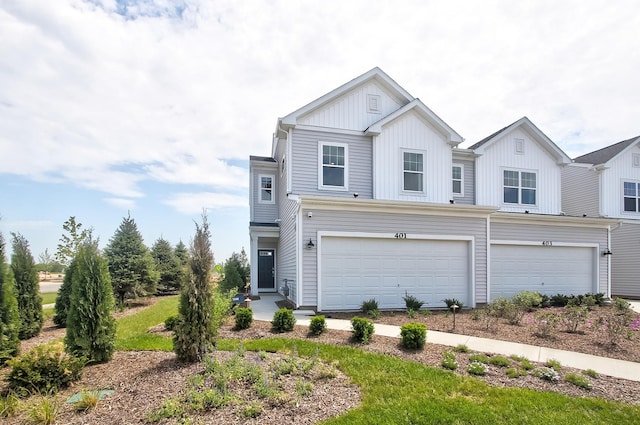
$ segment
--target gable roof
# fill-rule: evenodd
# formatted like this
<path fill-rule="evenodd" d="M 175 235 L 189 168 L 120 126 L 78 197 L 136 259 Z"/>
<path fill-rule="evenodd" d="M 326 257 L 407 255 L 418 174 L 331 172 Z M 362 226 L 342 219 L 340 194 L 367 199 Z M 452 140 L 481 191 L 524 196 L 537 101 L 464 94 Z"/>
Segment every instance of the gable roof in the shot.
<path fill-rule="evenodd" d="M 381 133 L 383 126 L 403 115 L 411 111 L 415 111 L 423 118 L 435 126 L 437 130 L 443 133 L 448 139 L 448 143 L 453 146 L 456 146 L 464 140 L 460 135 L 456 132 L 423 103 L 420 99 L 416 98 L 406 105 L 390 114 L 373 124 L 363 132 L 366 135 L 377 135 Z"/>
<path fill-rule="evenodd" d="M 374 79 L 380 83 L 392 93 L 407 102 L 415 99 L 404 89 L 378 67 L 376 67 L 359 76 L 315 100 L 280 119 L 282 126 L 294 126 L 298 118 L 308 113 L 325 105 L 349 91 L 369 80 Z"/>
<path fill-rule="evenodd" d="M 614 144 L 580 156 L 574 159 L 574 162 L 591 164 L 596 165 L 603 164 L 609 161 L 613 158 L 617 156 L 628 148 L 636 143 L 640 143 L 640 136 L 637 136 Z"/>
<path fill-rule="evenodd" d="M 561 149 L 541 131 L 525 116 L 511 124 L 501 129 L 471 146 L 469 148 L 477 154 L 482 155 L 486 149 L 503 136 L 516 129 L 522 127 L 549 153 L 554 157 L 559 164 L 568 164 L 572 162 L 565 152 Z"/>

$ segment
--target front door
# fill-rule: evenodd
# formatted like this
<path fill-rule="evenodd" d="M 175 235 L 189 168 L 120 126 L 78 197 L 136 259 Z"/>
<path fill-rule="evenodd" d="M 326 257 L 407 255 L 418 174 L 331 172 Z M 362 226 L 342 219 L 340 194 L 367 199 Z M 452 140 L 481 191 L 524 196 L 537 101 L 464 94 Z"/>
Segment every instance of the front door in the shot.
<path fill-rule="evenodd" d="M 275 276 L 274 249 L 258 249 L 258 292 L 264 292 L 275 291 Z"/>

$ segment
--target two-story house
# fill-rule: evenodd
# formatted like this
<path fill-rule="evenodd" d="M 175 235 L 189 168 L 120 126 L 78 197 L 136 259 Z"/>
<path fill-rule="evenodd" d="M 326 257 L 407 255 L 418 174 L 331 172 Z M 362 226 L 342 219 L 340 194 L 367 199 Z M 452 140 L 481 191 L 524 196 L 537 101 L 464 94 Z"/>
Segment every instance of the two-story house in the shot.
<path fill-rule="evenodd" d="M 640 279 L 635 268 L 640 257 L 640 135 L 575 158 L 572 165 L 563 170 L 562 188 L 563 192 L 563 210 L 571 214 L 598 217 L 622 218 L 622 223 L 611 232 L 611 268 L 611 294 L 617 296 L 640 298 Z"/>
<path fill-rule="evenodd" d="M 463 138 L 417 98 L 413 97 L 377 67 L 277 121 L 270 157 L 250 157 L 252 292 L 280 291 L 297 305 L 324 311 L 358 309 L 363 301 L 374 297 L 382 308 L 403 308 L 406 293 L 425 301 L 428 308 L 444 307 L 444 298 L 456 298 L 469 307 L 526 289 L 549 293 L 608 292 L 609 265 L 607 255 L 609 232 L 616 220 L 561 215 L 560 172 L 571 160 L 525 117 L 467 149 L 458 149 Z"/>

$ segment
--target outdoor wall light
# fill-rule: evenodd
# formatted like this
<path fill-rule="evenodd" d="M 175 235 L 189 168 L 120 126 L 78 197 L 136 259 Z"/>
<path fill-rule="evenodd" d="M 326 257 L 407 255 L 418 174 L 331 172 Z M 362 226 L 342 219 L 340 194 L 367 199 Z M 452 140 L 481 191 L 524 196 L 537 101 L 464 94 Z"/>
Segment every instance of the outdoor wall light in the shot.
<path fill-rule="evenodd" d="M 306 247 L 307 249 L 311 249 L 315 247 L 315 245 L 311 239 L 310 237 L 308 244 L 307 242 Z"/>
<path fill-rule="evenodd" d="M 602 251 L 602 256 L 612 255 L 612 252 L 607 247 L 607 249 Z"/>

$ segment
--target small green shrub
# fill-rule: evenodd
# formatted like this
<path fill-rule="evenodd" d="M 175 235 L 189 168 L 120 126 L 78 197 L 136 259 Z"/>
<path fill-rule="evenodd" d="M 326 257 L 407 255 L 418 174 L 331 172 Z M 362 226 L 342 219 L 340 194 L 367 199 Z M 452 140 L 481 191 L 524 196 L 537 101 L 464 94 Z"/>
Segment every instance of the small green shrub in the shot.
<path fill-rule="evenodd" d="M 242 416 L 246 418 L 257 418 L 262 412 L 263 407 L 262 404 L 254 401 L 252 401 L 245 405 L 242 409 Z"/>
<path fill-rule="evenodd" d="M 454 310 L 453 306 L 456 305 L 457 307 L 454 311 L 458 312 L 463 309 L 464 305 L 461 301 L 455 298 L 450 298 L 452 299 L 444 299 L 443 301 L 446 305 L 449 310 L 453 312 Z"/>
<path fill-rule="evenodd" d="M 407 316 L 411 319 L 415 319 L 415 318 L 417 315 L 416 311 L 412 309 L 408 309 L 407 312 Z"/>
<path fill-rule="evenodd" d="M 551 368 L 557 372 L 559 372 L 560 371 L 562 367 L 561 363 L 557 360 L 553 359 L 548 359 L 544 364 L 546 367 Z"/>
<path fill-rule="evenodd" d="M 164 400 L 162 407 L 154 411 L 150 412 L 147 416 L 147 422 L 158 422 L 163 419 L 172 418 L 177 418 L 182 416 L 185 412 L 184 408 L 179 400 L 174 398 L 170 398 Z"/>
<path fill-rule="evenodd" d="M 533 308 L 538 307 L 542 304 L 542 298 L 541 294 L 537 292 L 525 291 L 521 291 L 513 297 L 513 301 L 519 309 L 527 311 L 531 311 Z"/>
<path fill-rule="evenodd" d="M 423 306 L 424 302 L 418 299 L 414 296 L 406 294 L 403 298 L 407 310 L 419 311 Z"/>
<path fill-rule="evenodd" d="M 522 376 L 526 376 L 527 372 L 523 370 L 516 368 L 512 367 L 507 369 L 506 370 L 506 374 L 509 378 L 514 379 L 518 378 Z"/>
<path fill-rule="evenodd" d="M 0 418 L 5 418 L 13 416 L 18 412 L 19 406 L 19 399 L 13 394 L 9 394 L 5 396 L 0 396 Z"/>
<path fill-rule="evenodd" d="M 33 402 L 28 411 L 29 417 L 34 424 L 43 425 L 50 425 L 55 424 L 59 411 L 59 406 L 57 401 L 50 397 L 42 396 Z"/>
<path fill-rule="evenodd" d="M 598 378 L 598 374 L 595 370 L 591 369 L 587 369 L 582 371 L 583 374 L 590 377 L 595 379 Z"/>
<path fill-rule="evenodd" d="M 402 344 L 404 348 L 411 349 L 422 349 L 426 343 L 427 329 L 425 324 L 419 323 L 409 323 L 401 326 L 401 334 Z"/>
<path fill-rule="evenodd" d="M 172 315 L 166 319 L 164 323 L 165 325 L 165 329 L 169 331 L 174 331 L 177 325 L 178 321 L 179 320 L 177 315 Z"/>
<path fill-rule="evenodd" d="M 588 307 L 581 305 L 567 305 L 564 309 L 564 311 L 561 317 L 562 322 L 565 328 L 566 332 L 571 333 L 576 333 L 581 325 L 584 325 L 587 321 L 589 313 L 588 311 Z"/>
<path fill-rule="evenodd" d="M 74 404 L 74 410 L 81 412 L 86 412 L 91 409 L 95 407 L 98 403 L 100 399 L 100 391 L 91 391 L 85 390 L 80 393 L 80 397 Z"/>
<path fill-rule="evenodd" d="M 455 370 L 458 368 L 458 364 L 456 360 L 455 354 L 452 352 L 448 351 L 444 353 L 443 361 L 442 359 L 441 365 L 446 369 L 451 370 Z"/>
<path fill-rule="evenodd" d="M 370 339 L 374 332 L 374 325 L 369 319 L 365 318 L 361 318 L 356 316 L 351 319 L 352 331 L 354 339 L 360 342 L 365 343 L 369 343 Z"/>
<path fill-rule="evenodd" d="M 483 354 L 474 354 L 470 356 L 469 360 L 472 361 L 476 361 L 481 363 L 488 364 L 489 362 L 489 357 Z"/>
<path fill-rule="evenodd" d="M 487 370 L 487 366 L 484 364 L 476 361 L 472 361 L 469 365 L 466 371 L 470 374 L 478 376 L 482 376 L 486 375 Z"/>
<path fill-rule="evenodd" d="M 309 328 L 309 332 L 313 335 L 320 335 L 325 332 L 327 328 L 325 316 L 323 315 L 317 315 L 312 318 L 310 322 Z"/>
<path fill-rule="evenodd" d="M 543 338 L 548 338 L 554 335 L 561 320 L 561 318 L 554 309 L 545 309 L 537 311 L 534 315 L 534 322 L 536 326 L 536 335 L 537 335 Z"/>
<path fill-rule="evenodd" d="M 559 380 L 559 376 L 557 371 L 550 367 L 543 367 L 534 370 L 534 375 L 544 380 L 551 382 L 556 382 Z"/>
<path fill-rule="evenodd" d="M 375 311 L 376 313 L 379 309 L 378 302 L 374 299 L 368 299 L 370 300 L 363 301 L 361 305 L 361 309 L 362 313 L 367 315 L 371 315 L 371 313 Z"/>
<path fill-rule="evenodd" d="M 569 300 L 569 297 L 565 295 L 561 294 L 556 294 L 550 298 L 550 304 L 555 307 L 564 307 L 568 304 Z"/>
<path fill-rule="evenodd" d="M 470 319 L 474 321 L 479 321 L 482 317 L 482 315 L 481 310 L 477 309 L 475 309 L 471 312 Z"/>
<path fill-rule="evenodd" d="M 235 311 L 235 329 L 238 330 L 248 329 L 251 325 L 253 321 L 253 312 L 251 308 L 243 307 L 238 307 Z"/>
<path fill-rule="evenodd" d="M 631 304 L 625 300 L 621 298 L 614 298 L 613 301 L 613 308 L 616 312 L 621 313 L 629 313 L 631 310 Z"/>
<path fill-rule="evenodd" d="M 38 346 L 26 353 L 6 362 L 12 368 L 7 378 L 10 389 L 20 396 L 27 396 L 34 392 L 47 393 L 54 393 L 80 378 L 83 369 L 86 362 L 84 359 L 79 359 L 65 353 L 61 344 L 47 344 Z"/>
<path fill-rule="evenodd" d="M 511 365 L 511 363 L 509 359 L 501 356 L 493 356 L 489 358 L 489 364 L 500 367 L 506 367 Z"/>
<path fill-rule="evenodd" d="M 379 310 L 372 310 L 367 313 L 369 317 L 373 320 L 378 319 L 380 315 L 380 314 Z"/>
<path fill-rule="evenodd" d="M 592 385 L 587 378 L 581 375 L 579 375 L 575 373 L 567 373 L 565 376 L 564 380 L 578 387 L 589 390 L 592 388 Z"/>
<path fill-rule="evenodd" d="M 534 370 L 535 368 L 535 364 L 529 360 L 527 359 L 526 359 L 521 362 L 521 368 L 526 371 Z"/>
<path fill-rule="evenodd" d="M 280 308 L 274 315 L 272 323 L 272 327 L 274 331 L 280 333 L 293 331 L 296 320 L 292 310 L 284 308 Z"/>
<path fill-rule="evenodd" d="M 425 317 L 428 317 L 432 315 L 430 314 L 432 314 L 430 310 L 428 310 L 424 309 L 426 310 L 421 310 L 420 313 L 421 314 Z"/>
<path fill-rule="evenodd" d="M 464 353 L 468 353 L 471 351 L 469 347 L 464 344 L 460 344 L 451 349 L 455 352 Z"/>

